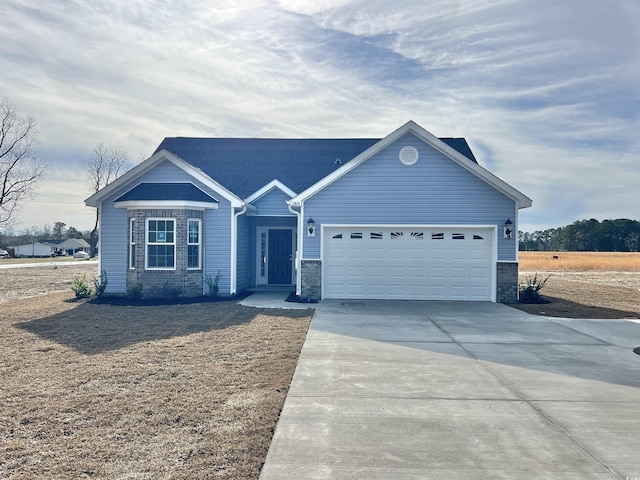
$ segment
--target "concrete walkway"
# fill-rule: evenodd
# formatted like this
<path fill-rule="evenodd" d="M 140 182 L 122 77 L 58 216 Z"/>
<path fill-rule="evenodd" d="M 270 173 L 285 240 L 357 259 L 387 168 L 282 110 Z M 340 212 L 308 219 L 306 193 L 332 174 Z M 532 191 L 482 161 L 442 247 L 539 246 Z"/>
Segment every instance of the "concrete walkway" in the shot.
<path fill-rule="evenodd" d="M 640 343 L 640 324 L 622 320 L 566 320 L 532 316 L 500 304 L 482 303 L 358 301 L 324 301 L 318 304 L 260 479 L 264 480 L 349 479 L 640 479 L 640 356 L 632 352 Z"/>
<path fill-rule="evenodd" d="M 291 290 L 280 290 L 258 291 L 253 293 L 238 303 L 245 306 L 260 308 L 293 309 L 304 309 L 315 308 L 317 304 L 311 303 L 304 303 L 286 302 L 286 300 L 291 293 Z"/>

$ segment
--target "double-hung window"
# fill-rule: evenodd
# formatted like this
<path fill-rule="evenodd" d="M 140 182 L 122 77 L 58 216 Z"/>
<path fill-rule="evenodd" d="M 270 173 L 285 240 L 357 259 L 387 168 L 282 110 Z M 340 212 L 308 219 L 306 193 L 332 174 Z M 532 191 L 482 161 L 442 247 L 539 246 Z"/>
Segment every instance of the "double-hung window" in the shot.
<path fill-rule="evenodd" d="M 175 219 L 159 218 L 147 218 L 146 246 L 147 250 L 146 259 L 146 268 L 151 270 L 156 269 L 175 269 L 175 229 L 176 223 Z"/>
<path fill-rule="evenodd" d="M 130 221 L 129 240 L 129 269 L 135 269 L 135 259 L 136 261 L 135 252 L 136 241 L 135 234 L 135 219 L 131 217 Z"/>
<path fill-rule="evenodd" d="M 188 256 L 187 261 L 187 268 L 194 270 L 201 268 L 201 219 L 188 219 L 187 244 L 187 252 Z"/>

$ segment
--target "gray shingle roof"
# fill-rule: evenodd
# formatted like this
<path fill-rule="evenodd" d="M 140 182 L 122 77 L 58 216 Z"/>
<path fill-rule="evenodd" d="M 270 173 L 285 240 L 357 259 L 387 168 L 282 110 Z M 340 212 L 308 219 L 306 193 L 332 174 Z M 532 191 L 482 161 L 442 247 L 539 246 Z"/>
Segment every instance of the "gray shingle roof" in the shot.
<path fill-rule="evenodd" d="M 115 200 L 116 202 L 129 201 L 169 201 L 173 200 L 218 203 L 218 200 L 210 196 L 191 183 L 142 183 Z"/>
<path fill-rule="evenodd" d="M 199 169 L 239 197 L 246 198 L 274 179 L 279 180 L 297 193 L 303 191 L 379 141 L 379 139 L 273 139 L 168 137 L 163 140 L 154 153 L 166 149 Z M 441 140 L 468 158 L 477 163 L 465 139 L 461 138 L 442 138 Z"/>

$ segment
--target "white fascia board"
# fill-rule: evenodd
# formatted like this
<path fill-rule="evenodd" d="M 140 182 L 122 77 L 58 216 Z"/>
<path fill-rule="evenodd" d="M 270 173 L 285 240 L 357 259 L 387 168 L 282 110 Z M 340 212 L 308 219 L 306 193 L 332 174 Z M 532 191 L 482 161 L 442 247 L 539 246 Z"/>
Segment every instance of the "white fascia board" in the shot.
<path fill-rule="evenodd" d="M 457 151 L 413 121 L 409 121 L 405 124 L 342 166 L 290 200 L 291 205 L 300 205 L 309 198 L 346 174 L 377 153 L 391 144 L 407 133 L 411 133 L 464 168 L 483 180 L 515 201 L 518 209 L 530 207 L 533 202 L 529 198 L 490 172 Z"/>
<path fill-rule="evenodd" d="M 477 176 L 516 202 L 518 209 L 531 207 L 532 203 L 531 199 L 486 169 L 471 160 L 414 122 L 408 122 L 412 125 L 408 132 L 415 135 L 429 145 L 454 161 L 464 168 Z"/>
<path fill-rule="evenodd" d="M 218 209 L 218 203 L 212 202 L 183 201 L 177 200 L 166 200 L 162 201 L 152 200 L 131 200 L 129 201 L 114 202 L 114 206 L 117 208 L 138 209 L 191 209 L 195 210 Z"/>
<path fill-rule="evenodd" d="M 232 207 L 238 208 L 244 206 L 244 202 L 234 194 L 200 170 L 194 167 L 184 160 L 176 155 L 164 149 L 158 152 L 124 174 L 113 182 L 85 200 L 85 205 L 95 207 L 104 199 L 120 188 L 133 181 L 145 173 L 158 164 L 165 160 L 169 161 L 222 196 L 231 203 Z"/>
<path fill-rule="evenodd" d="M 164 149 L 145 160 L 128 171 L 111 183 L 89 197 L 85 201 L 85 206 L 98 207 L 100 202 L 119 189 L 143 174 L 165 159 L 163 153 Z"/>
<path fill-rule="evenodd" d="M 275 188 L 277 188 L 291 198 L 295 197 L 296 193 L 284 184 L 278 180 L 276 178 L 243 200 L 247 203 L 251 203 L 257 200 L 265 195 Z"/>

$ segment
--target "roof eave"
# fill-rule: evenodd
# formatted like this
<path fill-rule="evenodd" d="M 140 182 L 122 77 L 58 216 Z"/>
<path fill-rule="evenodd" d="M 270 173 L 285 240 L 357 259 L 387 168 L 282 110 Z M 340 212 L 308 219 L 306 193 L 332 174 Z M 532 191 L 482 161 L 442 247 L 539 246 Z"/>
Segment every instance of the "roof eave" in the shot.
<path fill-rule="evenodd" d="M 517 203 L 519 208 L 526 208 L 532 206 L 532 200 L 508 184 L 498 177 L 457 151 L 413 121 L 409 121 L 405 124 L 315 184 L 311 186 L 290 200 L 291 206 L 300 206 L 303 202 L 343 176 L 368 159 L 407 133 L 411 133 L 416 136 L 435 149 L 506 195 Z"/>
<path fill-rule="evenodd" d="M 245 205 L 244 201 L 200 170 L 191 165 L 183 159 L 172 153 L 164 149 L 159 151 L 130 170 L 110 184 L 86 199 L 84 204 L 91 207 L 98 207 L 102 201 L 127 184 L 135 180 L 161 162 L 165 160 L 169 161 L 183 170 L 190 175 L 217 192 L 224 198 L 230 202 L 233 207 L 241 207 Z"/>
<path fill-rule="evenodd" d="M 113 203 L 116 208 L 137 209 L 153 208 L 172 209 L 192 209 L 196 210 L 211 209 L 218 209 L 218 202 L 212 202 L 190 201 L 170 200 L 130 200 L 126 201 L 118 201 Z"/>
<path fill-rule="evenodd" d="M 247 203 L 251 203 L 261 198 L 270 192 L 275 188 L 279 189 L 281 191 L 291 198 L 295 197 L 296 193 L 279 180 L 275 179 L 270 182 L 262 187 L 252 194 L 243 200 Z"/>

